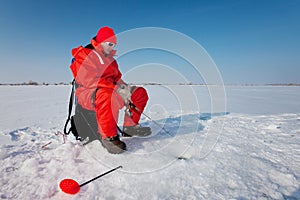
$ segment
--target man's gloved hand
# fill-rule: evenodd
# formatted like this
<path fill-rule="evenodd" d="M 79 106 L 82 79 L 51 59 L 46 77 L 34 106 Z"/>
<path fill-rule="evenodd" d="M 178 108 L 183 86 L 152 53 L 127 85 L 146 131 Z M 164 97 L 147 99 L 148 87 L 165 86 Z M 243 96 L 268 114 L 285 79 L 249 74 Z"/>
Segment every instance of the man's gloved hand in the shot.
<path fill-rule="evenodd" d="M 128 102 L 131 101 L 131 86 L 124 83 L 121 84 L 119 84 L 117 89 L 117 93 L 122 97 L 125 103 L 126 104 L 130 103 Z"/>

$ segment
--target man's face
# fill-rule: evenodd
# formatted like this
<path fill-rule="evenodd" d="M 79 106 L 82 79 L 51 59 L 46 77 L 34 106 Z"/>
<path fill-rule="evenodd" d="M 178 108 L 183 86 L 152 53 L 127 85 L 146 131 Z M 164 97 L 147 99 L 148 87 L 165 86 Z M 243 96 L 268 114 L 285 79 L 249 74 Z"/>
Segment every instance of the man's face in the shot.
<path fill-rule="evenodd" d="M 114 49 L 115 45 L 114 43 L 108 42 L 105 42 L 101 43 L 101 44 L 103 48 L 104 53 L 108 55 L 109 54 L 110 54 L 113 49 Z"/>

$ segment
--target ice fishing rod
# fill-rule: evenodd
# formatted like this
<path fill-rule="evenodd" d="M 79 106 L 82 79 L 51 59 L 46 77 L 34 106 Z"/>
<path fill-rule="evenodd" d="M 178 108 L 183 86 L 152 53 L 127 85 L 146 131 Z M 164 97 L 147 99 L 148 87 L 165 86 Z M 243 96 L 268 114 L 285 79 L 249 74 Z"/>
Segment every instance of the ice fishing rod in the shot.
<path fill-rule="evenodd" d="M 154 120 L 149 116 L 142 112 L 141 111 L 141 110 L 130 101 L 129 102 L 129 106 L 133 108 L 137 111 L 143 115 L 155 124 L 164 131 L 168 134 L 170 135 L 169 131 L 167 131 L 164 127 Z"/>
<path fill-rule="evenodd" d="M 71 179 L 65 179 L 61 181 L 59 185 L 62 191 L 68 194 L 75 194 L 79 192 L 81 187 L 95 180 L 112 172 L 120 168 L 122 168 L 122 166 L 119 166 L 106 172 L 94 178 L 83 183 L 79 185 L 75 180 Z"/>

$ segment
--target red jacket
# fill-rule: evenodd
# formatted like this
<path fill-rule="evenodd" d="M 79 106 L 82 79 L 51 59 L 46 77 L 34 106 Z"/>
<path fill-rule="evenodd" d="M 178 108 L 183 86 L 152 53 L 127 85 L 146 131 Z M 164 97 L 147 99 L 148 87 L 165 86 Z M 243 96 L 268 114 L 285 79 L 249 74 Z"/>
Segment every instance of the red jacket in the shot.
<path fill-rule="evenodd" d="M 113 57 L 115 54 L 115 50 L 109 55 L 105 55 L 103 54 L 101 45 L 98 45 L 94 38 L 91 40 L 91 44 L 85 47 L 80 46 L 76 48 L 72 49 L 72 53 L 74 60 L 70 67 L 73 73 L 73 75 L 78 86 L 76 90 L 76 96 L 79 104 L 84 108 L 90 110 L 94 110 L 94 95 L 97 88 L 108 88 L 113 90 L 118 82 L 123 82 L 121 79 L 122 74 L 119 70 L 118 65 Z"/>

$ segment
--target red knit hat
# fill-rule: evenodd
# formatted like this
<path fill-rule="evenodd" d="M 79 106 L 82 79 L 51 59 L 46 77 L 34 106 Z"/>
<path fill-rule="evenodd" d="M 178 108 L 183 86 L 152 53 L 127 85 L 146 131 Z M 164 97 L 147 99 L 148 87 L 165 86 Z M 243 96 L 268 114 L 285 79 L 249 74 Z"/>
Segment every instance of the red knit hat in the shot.
<path fill-rule="evenodd" d="M 111 42 L 115 44 L 116 44 L 116 37 L 114 32 L 112 28 L 105 26 L 106 27 L 101 27 L 98 31 L 96 38 L 96 40 L 98 43 L 107 42 Z"/>

